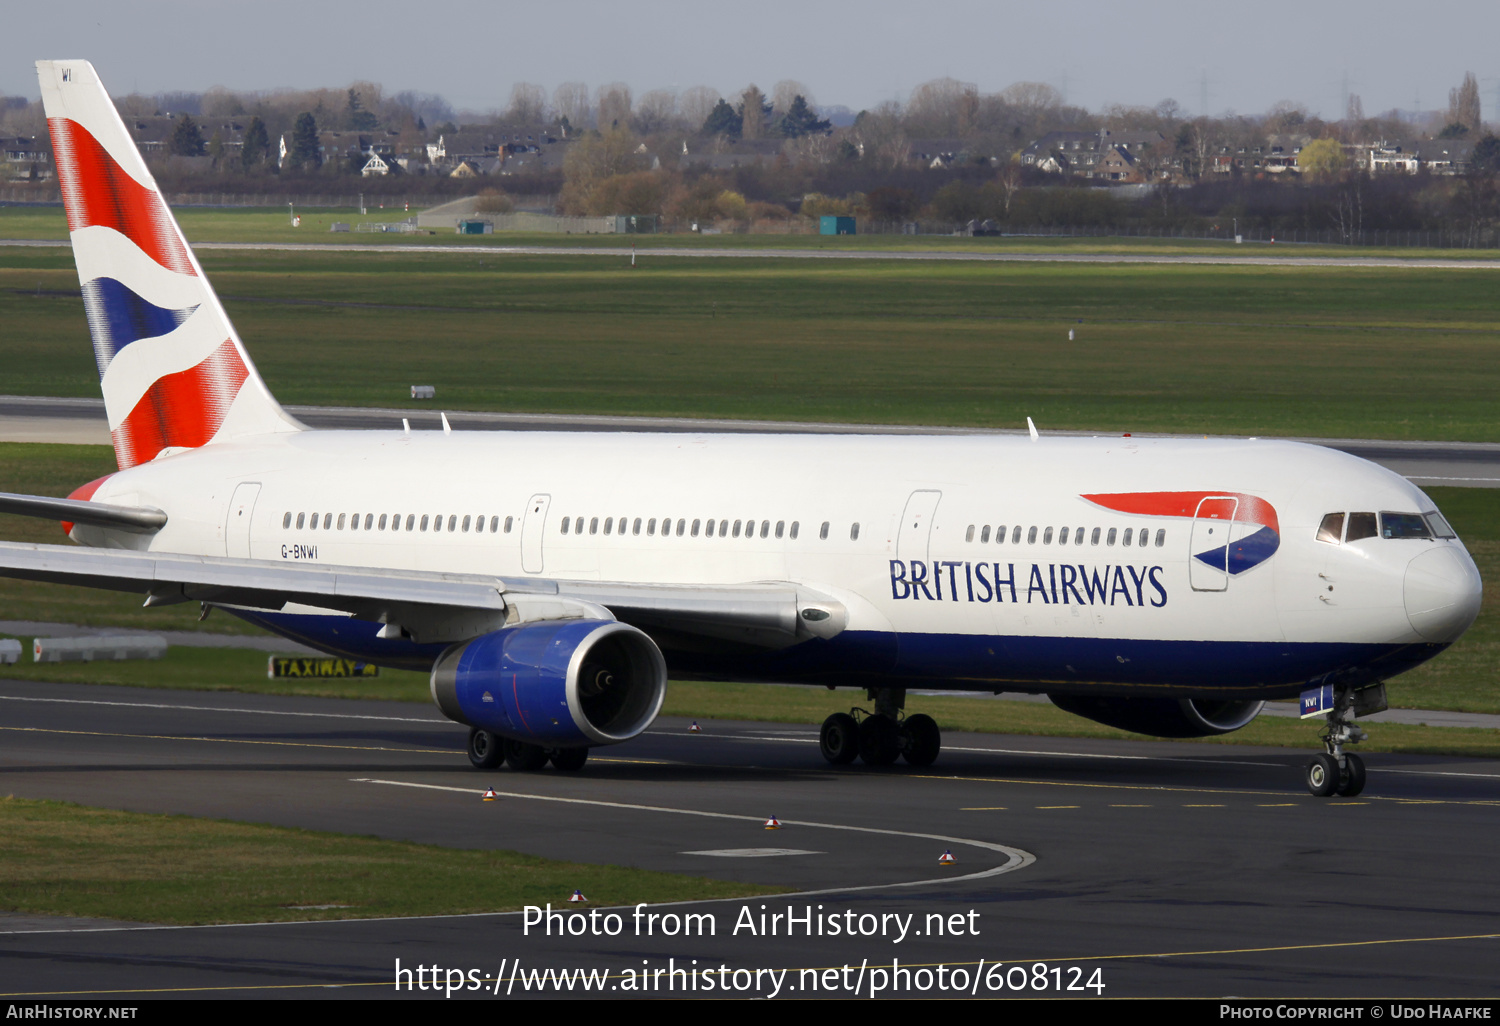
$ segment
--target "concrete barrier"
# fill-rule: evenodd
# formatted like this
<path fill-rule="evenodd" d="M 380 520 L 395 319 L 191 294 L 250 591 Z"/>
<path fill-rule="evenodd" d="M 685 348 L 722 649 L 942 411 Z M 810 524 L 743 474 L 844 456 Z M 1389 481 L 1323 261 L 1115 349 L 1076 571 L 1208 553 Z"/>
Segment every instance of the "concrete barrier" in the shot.
<path fill-rule="evenodd" d="M 62 638 L 34 638 L 32 651 L 34 662 L 92 661 L 98 660 L 161 659 L 165 654 L 168 646 L 165 638 L 155 635 L 87 635 Z"/>
<path fill-rule="evenodd" d="M 22 643 L 16 639 L 0 639 L 0 665 L 10 665 L 18 662 L 22 652 Z"/>

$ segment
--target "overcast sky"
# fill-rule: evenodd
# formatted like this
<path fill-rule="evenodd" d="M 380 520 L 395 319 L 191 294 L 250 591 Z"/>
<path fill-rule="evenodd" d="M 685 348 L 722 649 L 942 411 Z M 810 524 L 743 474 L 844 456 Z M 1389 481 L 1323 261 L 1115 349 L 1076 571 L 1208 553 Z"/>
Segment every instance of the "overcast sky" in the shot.
<path fill-rule="evenodd" d="M 1045 81 L 1064 91 L 1068 102 L 1095 109 L 1109 102 L 1150 105 L 1171 96 L 1189 113 L 1210 112 L 1260 113 L 1281 99 L 1295 100 L 1328 117 L 1339 117 L 1346 79 L 1369 115 L 1392 108 L 1442 108 L 1466 70 L 1479 76 L 1486 120 L 1495 116 L 1500 86 L 1500 3 L 1319 0 L 1152 0 L 1148 2 L 913 0 L 755 0 L 730 4 L 699 0 L 505 2 L 453 0 L 438 4 L 369 0 L 356 4 L 298 0 L 75 0 L 47 3 L 6 0 L 0 16 L 0 93 L 39 96 L 32 62 L 39 58 L 83 58 L 94 62 L 111 93 L 200 91 L 214 85 L 245 90 L 345 85 L 359 79 L 378 81 L 389 93 L 408 89 L 441 94 L 459 109 L 502 109 L 516 80 L 552 88 L 565 81 L 626 82 L 636 91 L 709 85 L 728 95 L 754 81 L 768 92 L 780 78 L 805 82 L 818 103 L 860 108 L 907 96 L 921 82 L 949 75 L 991 93 L 1019 80 Z"/>

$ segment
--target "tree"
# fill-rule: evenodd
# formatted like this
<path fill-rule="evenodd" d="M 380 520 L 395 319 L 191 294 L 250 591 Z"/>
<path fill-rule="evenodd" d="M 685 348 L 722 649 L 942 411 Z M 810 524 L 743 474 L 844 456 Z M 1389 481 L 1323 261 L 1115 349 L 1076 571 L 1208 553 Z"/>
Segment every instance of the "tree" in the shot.
<path fill-rule="evenodd" d="M 1492 176 L 1500 174 L 1500 139 L 1492 134 L 1487 134 L 1475 143 L 1471 156 L 1471 160 L 1474 173 Z"/>
<path fill-rule="evenodd" d="M 189 157 L 202 156 L 205 152 L 205 143 L 200 129 L 190 116 L 184 114 L 176 120 L 169 143 L 169 152 L 174 155 Z"/>
<path fill-rule="evenodd" d="M 553 94 L 552 101 L 553 108 L 561 118 L 566 120 L 572 130 L 582 130 L 587 128 L 592 111 L 588 86 L 580 82 L 565 82 L 557 87 Z"/>
<path fill-rule="evenodd" d="M 347 127 L 354 131 L 372 131 L 378 127 L 378 119 L 374 113 L 364 108 L 360 93 L 357 89 L 350 87 L 347 92 L 345 116 Z"/>
<path fill-rule="evenodd" d="M 241 154 L 241 163 L 244 168 L 248 169 L 258 166 L 266 159 L 270 149 L 270 143 L 265 124 L 259 116 L 253 116 L 248 124 L 245 132 Z"/>
<path fill-rule="evenodd" d="M 291 144 L 288 154 L 288 162 L 293 168 L 300 169 L 308 168 L 315 169 L 322 165 L 322 156 L 317 127 L 313 114 L 309 112 L 300 113 L 295 121 Z"/>
<path fill-rule="evenodd" d="M 910 220 L 915 214 L 920 206 L 917 196 L 911 190 L 887 186 L 883 186 L 872 190 L 867 194 L 865 205 L 873 220 L 889 222 Z"/>
<path fill-rule="evenodd" d="M 599 87 L 596 95 L 597 127 L 602 131 L 618 128 L 623 129 L 629 126 L 633 103 L 633 94 L 631 88 L 622 82 Z"/>
<path fill-rule="evenodd" d="M 741 101 L 737 109 L 741 119 L 741 136 L 748 140 L 764 139 L 767 134 L 768 120 L 774 108 L 767 100 L 764 94 L 755 84 L 750 84 L 741 95 Z"/>
<path fill-rule="evenodd" d="M 529 83 L 520 82 L 513 85 L 508 108 L 505 115 L 507 121 L 520 125 L 539 125 L 545 121 L 547 110 L 545 90 L 541 86 Z"/>
<path fill-rule="evenodd" d="M 1477 80 L 1472 72 L 1467 72 L 1460 87 L 1451 90 L 1447 120 L 1448 125 L 1461 125 L 1467 130 L 1476 130 L 1482 127 L 1480 98 Z"/>
<path fill-rule="evenodd" d="M 688 125 L 703 125 L 709 115 L 721 100 L 720 94 L 713 88 L 701 85 L 690 88 L 683 93 L 679 101 L 679 112 Z"/>
<path fill-rule="evenodd" d="M 1329 138 L 1315 140 L 1305 145 L 1297 155 L 1296 161 L 1298 170 L 1316 180 L 1332 180 L 1342 171 L 1346 163 L 1343 148 L 1337 140 Z"/>
<path fill-rule="evenodd" d="M 831 130 L 831 122 L 825 119 L 819 119 L 815 111 L 811 110 L 805 98 L 799 94 L 794 97 L 785 113 L 777 124 L 778 134 L 788 138 L 797 138 L 808 135 L 825 133 Z"/>
<path fill-rule="evenodd" d="M 706 135 L 724 135 L 733 138 L 740 138 L 743 122 L 740 114 L 722 97 L 712 109 L 703 124 L 702 133 Z"/>

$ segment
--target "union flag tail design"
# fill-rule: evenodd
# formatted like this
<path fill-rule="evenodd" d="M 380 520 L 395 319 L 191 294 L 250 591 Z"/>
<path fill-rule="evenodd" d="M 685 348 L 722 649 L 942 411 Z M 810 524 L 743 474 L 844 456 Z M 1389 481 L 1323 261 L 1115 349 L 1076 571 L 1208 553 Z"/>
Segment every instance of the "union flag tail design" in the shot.
<path fill-rule="evenodd" d="M 57 169 L 118 465 L 122 470 L 183 448 L 195 448 L 221 439 L 300 430 L 300 425 L 282 410 L 256 371 L 93 67 L 86 60 L 36 62 Z"/>

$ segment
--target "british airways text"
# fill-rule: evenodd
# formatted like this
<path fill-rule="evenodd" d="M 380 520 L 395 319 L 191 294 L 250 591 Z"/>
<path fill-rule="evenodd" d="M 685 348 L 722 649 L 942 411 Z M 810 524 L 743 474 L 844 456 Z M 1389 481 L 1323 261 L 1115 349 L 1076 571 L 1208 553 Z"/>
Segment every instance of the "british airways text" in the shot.
<path fill-rule="evenodd" d="M 1166 606 L 1168 593 L 1159 576 L 1165 569 L 1161 566 L 1106 565 L 1101 567 L 1078 564 L 1030 564 L 1018 572 L 1015 563 L 955 561 L 890 560 L 890 578 L 893 600 L 973 602 L 999 602 L 1091 605 Z"/>

